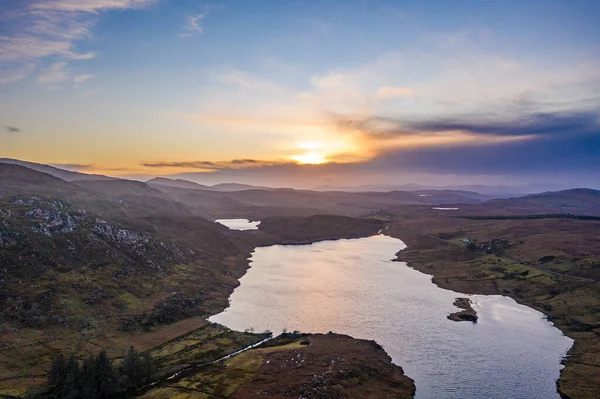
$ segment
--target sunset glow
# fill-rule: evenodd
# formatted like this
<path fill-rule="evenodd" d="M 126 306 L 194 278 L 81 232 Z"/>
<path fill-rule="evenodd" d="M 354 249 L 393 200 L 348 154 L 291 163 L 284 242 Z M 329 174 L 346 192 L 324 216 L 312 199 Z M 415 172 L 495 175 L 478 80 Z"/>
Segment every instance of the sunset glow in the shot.
<path fill-rule="evenodd" d="M 573 5 L 555 0 L 525 5 L 515 0 L 454 5 L 446 16 L 444 2 L 292 2 L 288 7 L 272 1 L 257 5 L 242 1 L 212 6 L 169 0 L 89 0 L 67 1 L 33 0 L 0 2 L 0 156 L 50 164 L 68 169 L 144 180 L 156 176 L 181 176 L 199 182 L 244 181 L 266 184 L 277 175 L 283 182 L 304 180 L 308 184 L 329 184 L 332 179 L 388 182 L 390 176 L 401 180 L 400 172 L 422 175 L 433 181 L 473 178 L 473 171 L 483 181 L 508 179 L 513 176 L 536 182 L 542 175 L 553 181 L 554 159 L 564 159 L 566 181 L 583 173 L 593 178 L 600 168 L 598 123 L 600 54 L 597 50 L 599 2 Z"/>
<path fill-rule="evenodd" d="M 295 161 L 299 162 L 301 164 L 322 164 L 327 162 L 327 159 L 324 154 L 316 151 L 312 151 L 299 155 L 291 156 L 290 158 Z"/>

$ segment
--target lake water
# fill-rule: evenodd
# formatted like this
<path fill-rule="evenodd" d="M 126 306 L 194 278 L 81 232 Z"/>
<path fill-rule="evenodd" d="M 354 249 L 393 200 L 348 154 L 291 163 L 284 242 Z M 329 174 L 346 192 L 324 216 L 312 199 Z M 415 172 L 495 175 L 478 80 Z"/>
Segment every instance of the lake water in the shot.
<path fill-rule="evenodd" d="M 219 219 L 215 221 L 215 222 L 223 225 L 233 230 L 254 230 L 258 229 L 258 225 L 260 224 L 260 221 L 250 221 L 247 219 Z"/>
<path fill-rule="evenodd" d="M 258 331 L 269 329 L 277 333 L 285 329 L 306 332 L 335 332 L 377 341 L 416 384 L 418 399 L 461 398 L 528 398 L 559 399 L 555 386 L 561 367 L 560 363 L 573 341 L 553 327 L 541 313 L 519 304 L 507 297 L 474 295 L 470 297 L 479 316 L 478 323 L 449 321 L 447 315 L 458 310 L 452 304 L 456 297 L 465 295 L 441 289 L 433 284 L 430 276 L 417 271 L 400 262 L 391 261 L 399 250 L 406 247 L 401 240 L 380 235 L 362 239 L 326 241 L 308 245 L 273 246 L 257 248 L 251 257 L 251 266 L 230 298 L 230 307 L 210 320 L 240 331 L 251 327 Z"/>

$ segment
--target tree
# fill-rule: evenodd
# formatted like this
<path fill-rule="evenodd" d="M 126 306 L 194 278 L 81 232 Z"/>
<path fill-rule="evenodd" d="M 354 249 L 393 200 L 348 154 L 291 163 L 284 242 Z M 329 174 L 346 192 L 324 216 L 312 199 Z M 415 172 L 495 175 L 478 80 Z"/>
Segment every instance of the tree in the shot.
<path fill-rule="evenodd" d="M 95 372 L 96 376 L 97 392 L 99 398 L 107 398 L 111 395 L 117 392 L 117 387 L 115 375 L 111 362 L 107 355 L 106 351 L 102 350 L 96 359 L 96 368 Z"/>
<path fill-rule="evenodd" d="M 79 398 L 81 390 L 81 371 L 79 363 L 76 358 L 74 354 L 71 354 L 66 364 L 67 377 L 66 379 L 65 386 L 62 393 L 62 398 Z"/>
<path fill-rule="evenodd" d="M 84 360 L 81 372 L 81 389 L 82 397 L 89 398 L 97 398 L 96 383 L 96 363 L 94 358 L 95 357 L 91 356 Z"/>
<path fill-rule="evenodd" d="M 144 371 L 144 383 L 149 383 L 152 377 L 156 371 L 156 366 L 154 362 L 154 360 L 151 355 L 147 350 L 146 352 L 144 352 L 142 356 Z"/>
<path fill-rule="evenodd" d="M 120 367 L 120 373 L 123 379 L 123 383 L 126 389 L 134 388 L 138 383 L 139 365 L 138 355 L 136 350 L 131 345 L 127 354 L 122 361 Z"/>
<path fill-rule="evenodd" d="M 141 385 L 147 383 L 155 372 L 155 367 L 154 360 L 148 351 L 140 355 L 132 345 L 129 349 L 127 354 L 122 361 L 119 370 L 124 386 L 125 384 L 125 389 L 130 389 Z"/>
<path fill-rule="evenodd" d="M 95 357 L 91 356 L 84 360 L 82 366 L 72 353 L 67 362 L 62 354 L 53 359 L 51 370 L 48 374 L 48 384 L 51 390 L 41 397 L 47 398 L 52 397 L 64 399 L 101 399 L 108 398 L 117 393 L 121 393 L 148 383 L 156 370 L 153 358 L 149 352 L 139 353 L 131 346 L 127 354 L 116 371 L 104 350 Z"/>
<path fill-rule="evenodd" d="M 48 384 L 51 390 L 56 394 L 60 395 L 65 385 L 67 378 L 67 369 L 64 357 L 61 353 L 53 360 L 50 370 L 48 374 Z"/>

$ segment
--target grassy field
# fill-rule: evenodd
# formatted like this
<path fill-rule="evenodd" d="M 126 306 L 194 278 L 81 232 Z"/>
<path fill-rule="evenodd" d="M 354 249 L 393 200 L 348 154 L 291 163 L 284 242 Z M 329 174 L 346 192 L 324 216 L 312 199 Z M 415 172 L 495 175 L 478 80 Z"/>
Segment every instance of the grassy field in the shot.
<path fill-rule="evenodd" d="M 392 364 L 391 360 L 379 346 L 371 341 L 356 340 L 346 336 L 334 334 L 320 335 L 286 334 L 261 346 L 220 362 L 196 369 L 170 380 L 165 381 L 138 396 L 146 399 L 179 398 L 239 398 L 250 399 L 266 397 L 277 398 L 299 397 L 308 398 L 413 398 L 415 388 L 412 380 L 404 375 L 401 368 Z"/>

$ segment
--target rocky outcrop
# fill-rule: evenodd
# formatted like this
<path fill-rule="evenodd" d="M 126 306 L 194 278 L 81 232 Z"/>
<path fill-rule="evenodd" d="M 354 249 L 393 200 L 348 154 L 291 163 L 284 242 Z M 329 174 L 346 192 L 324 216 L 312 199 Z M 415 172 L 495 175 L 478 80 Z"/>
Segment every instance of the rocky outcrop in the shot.
<path fill-rule="evenodd" d="M 449 315 L 448 319 L 455 321 L 468 321 L 476 323 L 478 319 L 476 311 L 472 308 L 470 299 L 465 297 L 461 298 L 457 298 L 453 304 L 457 307 L 463 309 L 462 311 L 456 312 Z"/>

